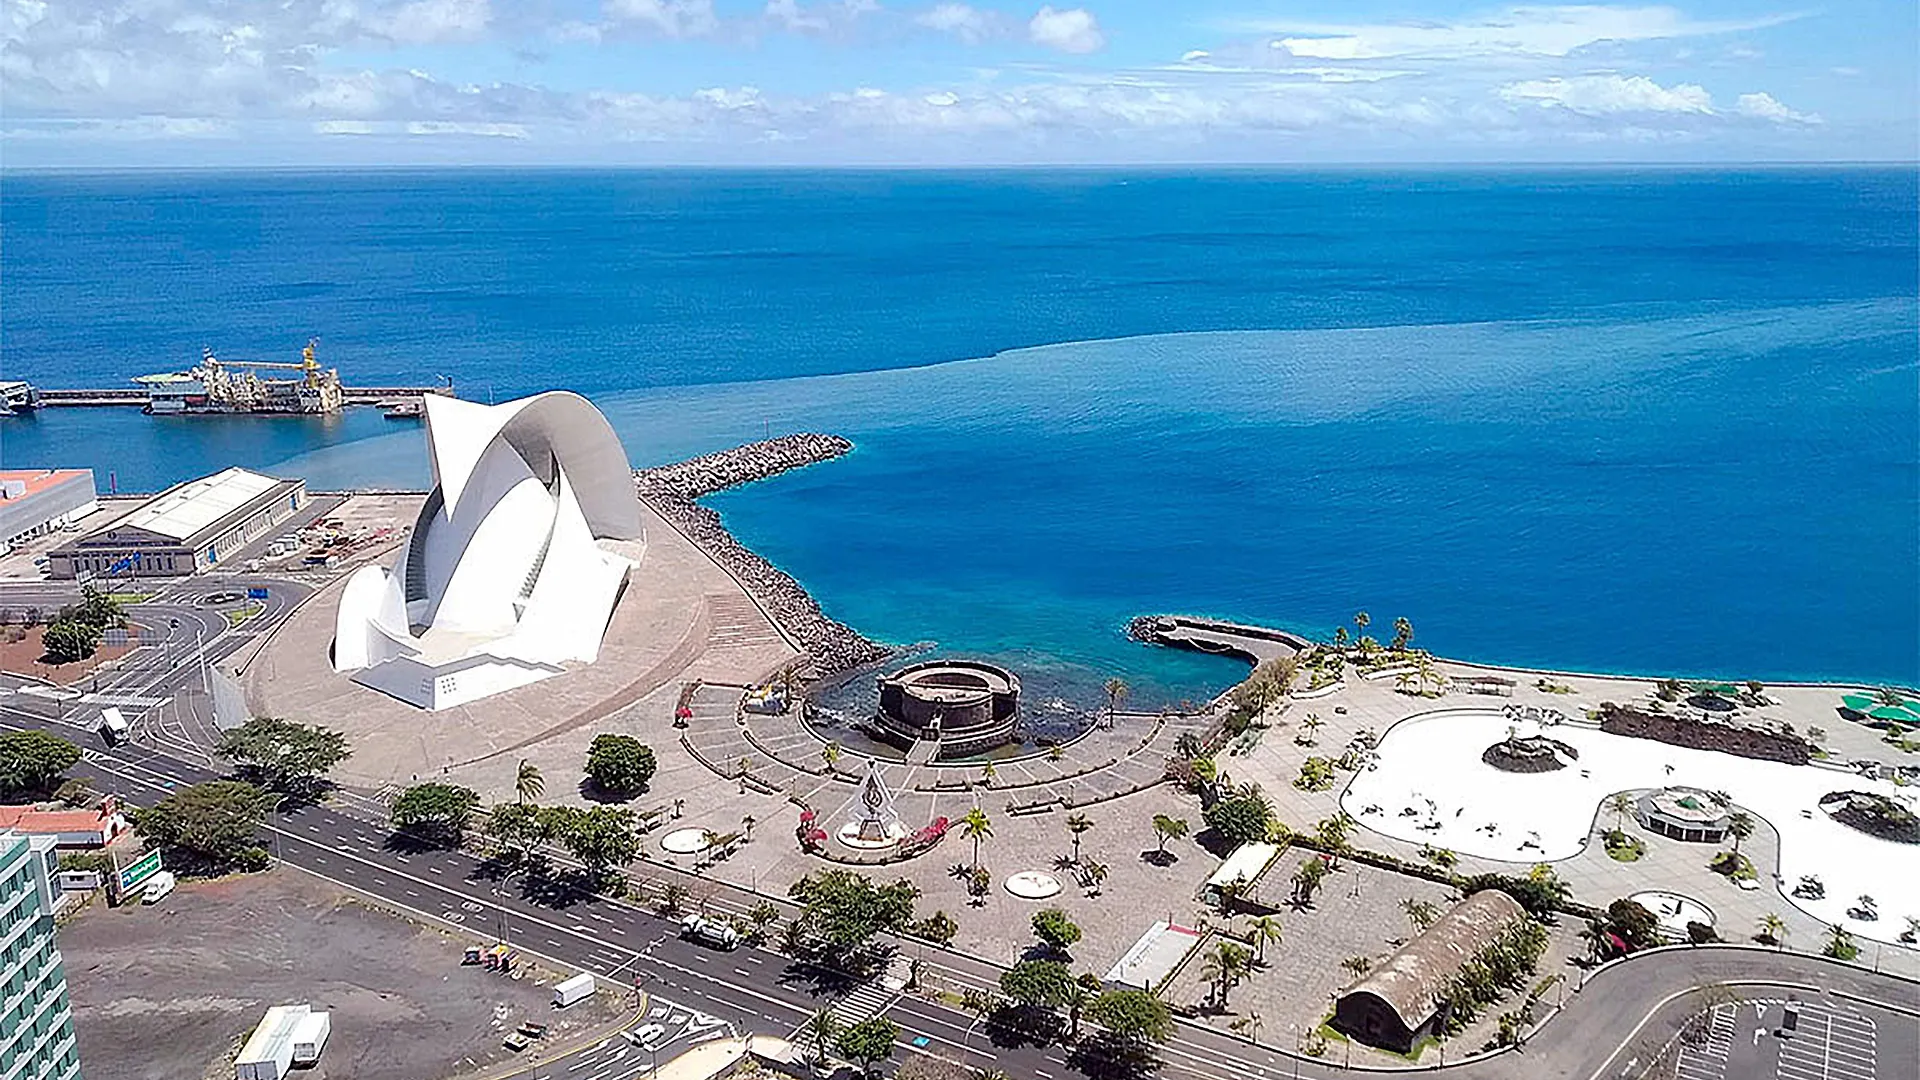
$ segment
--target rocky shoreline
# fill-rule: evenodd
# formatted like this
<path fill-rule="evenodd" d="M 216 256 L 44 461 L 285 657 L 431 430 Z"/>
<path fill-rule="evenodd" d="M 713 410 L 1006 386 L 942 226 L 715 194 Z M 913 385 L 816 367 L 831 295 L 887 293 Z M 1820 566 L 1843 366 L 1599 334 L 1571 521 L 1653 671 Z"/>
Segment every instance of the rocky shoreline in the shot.
<path fill-rule="evenodd" d="M 724 451 L 633 473 L 639 497 L 739 580 L 787 634 L 808 653 L 813 678 L 823 678 L 878 661 L 892 651 L 823 613 L 817 602 L 791 577 L 736 540 L 727 529 L 717 512 L 694 501 L 702 496 L 842 456 L 852 450 L 851 442 L 840 436 L 805 432 L 744 445 Z"/>

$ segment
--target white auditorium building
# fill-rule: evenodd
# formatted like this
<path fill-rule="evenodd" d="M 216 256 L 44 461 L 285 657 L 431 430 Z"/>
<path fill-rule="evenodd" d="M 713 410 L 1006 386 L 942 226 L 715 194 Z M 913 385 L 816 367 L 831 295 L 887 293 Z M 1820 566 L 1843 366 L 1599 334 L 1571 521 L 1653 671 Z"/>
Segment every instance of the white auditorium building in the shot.
<path fill-rule="evenodd" d="M 332 666 L 356 681 L 426 710 L 445 709 L 559 674 L 569 666 L 593 663 L 630 570 L 645 552 L 643 527 L 629 463 L 607 420 L 586 399 L 569 392 L 551 392 L 492 406 L 433 395 L 425 397 L 427 433 L 435 484 L 391 570 L 368 566 L 349 577 L 336 616 Z"/>

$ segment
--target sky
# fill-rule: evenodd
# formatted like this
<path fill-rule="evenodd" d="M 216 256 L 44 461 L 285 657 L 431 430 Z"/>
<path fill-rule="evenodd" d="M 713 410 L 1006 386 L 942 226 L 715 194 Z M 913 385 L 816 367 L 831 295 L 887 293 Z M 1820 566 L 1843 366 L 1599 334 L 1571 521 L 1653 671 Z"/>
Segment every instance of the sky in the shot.
<path fill-rule="evenodd" d="M 1912 161 L 1920 156 L 1920 6 L 1912 0 L 1683 0 L 1678 4 L 1503 5 L 1442 0 L 658 0 L 0 0 L 0 167 L 448 165 L 894 165 Z"/>

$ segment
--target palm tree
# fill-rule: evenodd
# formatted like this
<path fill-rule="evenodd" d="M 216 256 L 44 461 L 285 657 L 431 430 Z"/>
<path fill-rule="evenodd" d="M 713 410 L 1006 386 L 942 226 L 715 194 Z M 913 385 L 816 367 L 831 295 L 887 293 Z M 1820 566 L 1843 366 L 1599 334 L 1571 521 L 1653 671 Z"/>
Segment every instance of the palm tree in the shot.
<path fill-rule="evenodd" d="M 1630 795 L 1625 792 L 1614 794 L 1607 802 L 1607 808 L 1615 815 L 1615 831 L 1621 831 L 1624 816 L 1633 810 L 1633 801 Z"/>
<path fill-rule="evenodd" d="M 1735 811 L 1728 817 L 1727 832 L 1733 841 L 1732 850 L 1737 856 L 1741 842 L 1752 835 L 1755 830 L 1755 823 L 1751 815 L 1743 811 Z"/>
<path fill-rule="evenodd" d="M 1066 819 L 1065 825 L 1072 835 L 1072 861 L 1078 865 L 1080 859 L 1081 836 L 1084 832 L 1091 828 L 1093 823 L 1083 813 L 1075 813 Z"/>
<path fill-rule="evenodd" d="M 1302 723 L 1302 727 L 1307 735 L 1308 745 L 1313 745 L 1317 742 L 1316 735 L 1318 729 L 1324 725 L 1324 721 L 1315 713 L 1308 713 Z"/>
<path fill-rule="evenodd" d="M 538 769 L 530 761 L 523 759 L 518 764 L 515 786 L 519 802 L 524 805 L 538 798 L 544 791 L 544 781 Z"/>
<path fill-rule="evenodd" d="M 1124 700 L 1130 694 L 1130 688 L 1127 683 L 1116 677 L 1106 680 L 1104 688 L 1109 700 L 1108 719 L 1108 726 L 1112 727 L 1119 703 Z"/>
<path fill-rule="evenodd" d="M 821 1009 L 812 1015 L 805 1024 L 805 1034 L 815 1041 L 815 1064 L 822 1067 L 826 1060 L 828 1046 L 841 1030 L 841 1026 L 828 1009 Z"/>
<path fill-rule="evenodd" d="M 1364 636 L 1367 629 L 1371 622 L 1370 615 L 1364 611 L 1359 611 L 1355 615 L 1353 620 L 1357 629 L 1358 635 Z"/>
<path fill-rule="evenodd" d="M 1093 860 L 1087 860 L 1081 867 L 1082 879 L 1086 884 L 1091 895 L 1099 895 L 1101 883 L 1108 877 L 1109 869 L 1106 864 Z"/>
<path fill-rule="evenodd" d="M 1166 846 L 1169 841 L 1182 838 L 1188 834 L 1189 826 L 1187 820 L 1163 814 L 1155 814 L 1152 820 L 1152 824 L 1158 838 L 1158 852 L 1162 857 L 1167 854 Z"/>
<path fill-rule="evenodd" d="M 1405 649 L 1413 638 L 1413 628 L 1410 620 L 1404 617 L 1397 617 L 1394 621 L 1394 636 L 1391 643 L 1391 648 L 1397 651 Z"/>
<path fill-rule="evenodd" d="M 1775 912 L 1768 912 L 1761 917 L 1758 923 L 1760 940 L 1784 948 L 1784 939 L 1789 935 L 1789 929 L 1783 919 Z"/>
<path fill-rule="evenodd" d="M 841 756 L 841 747 L 836 743 L 829 742 L 823 745 L 820 752 L 820 756 L 829 772 L 834 770 Z"/>
<path fill-rule="evenodd" d="M 997 769 L 990 760 L 982 765 L 981 783 L 985 786 L 991 786 L 997 776 Z"/>
<path fill-rule="evenodd" d="M 979 868 L 979 847 L 982 839 L 994 836 L 991 820 L 984 810 L 976 806 L 959 820 L 961 835 L 973 841 L 972 868 Z"/>
<path fill-rule="evenodd" d="M 1250 920 L 1249 927 L 1253 933 L 1256 946 L 1256 962 L 1264 965 L 1264 950 L 1269 942 L 1279 944 L 1283 938 L 1282 924 L 1276 915 L 1260 915 Z"/>
<path fill-rule="evenodd" d="M 1419 678 L 1414 671 L 1401 671 L 1395 677 L 1396 690 L 1403 692 L 1410 692 L 1417 683 Z"/>
<path fill-rule="evenodd" d="M 1370 969 L 1372 965 L 1370 958 L 1360 955 L 1346 957 L 1340 965 L 1357 979 L 1366 974 Z"/>
<path fill-rule="evenodd" d="M 1216 988 L 1216 999 L 1223 1010 L 1227 1007 L 1229 990 L 1246 974 L 1249 956 L 1245 948 L 1231 941 L 1221 941 L 1215 949 L 1204 955 L 1202 963 L 1202 976 Z"/>
<path fill-rule="evenodd" d="M 1249 1040 L 1257 1044 L 1259 1031 L 1262 1025 L 1262 1018 L 1258 1012 L 1250 1010 L 1244 1015 L 1229 1023 L 1230 1029 L 1246 1035 Z"/>
<path fill-rule="evenodd" d="M 1403 899 L 1401 907 L 1416 934 L 1425 930 L 1435 921 L 1437 914 L 1435 906 L 1430 902 L 1410 897 Z"/>
<path fill-rule="evenodd" d="M 754 816 L 749 814 L 743 816 L 741 820 L 744 832 L 744 837 L 746 842 L 750 843 L 752 838 L 752 833 L 757 820 Z"/>

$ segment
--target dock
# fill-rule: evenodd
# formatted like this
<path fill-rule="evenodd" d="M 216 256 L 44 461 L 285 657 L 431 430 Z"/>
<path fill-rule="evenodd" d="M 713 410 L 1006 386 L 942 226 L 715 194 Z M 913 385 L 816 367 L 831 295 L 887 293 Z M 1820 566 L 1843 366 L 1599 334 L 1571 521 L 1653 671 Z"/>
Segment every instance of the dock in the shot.
<path fill-rule="evenodd" d="M 78 389 L 38 389 L 36 405 L 40 407 L 105 407 L 120 406 L 145 407 L 149 400 L 149 391 L 139 388 L 82 388 Z M 443 386 L 386 386 L 382 387 L 342 387 L 342 404 L 347 406 L 360 405 L 375 405 L 399 399 L 420 399 L 427 395 L 453 396 L 453 390 Z M 275 415 L 268 411 L 258 415 Z"/>
<path fill-rule="evenodd" d="M 1298 654 L 1310 647 L 1311 642 L 1303 637 L 1274 629 L 1199 617 L 1179 615 L 1149 615 L 1135 618 L 1128 626 L 1129 636 L 1139 641 L 1241 659 L 1256 666 L 1264 662 Z"/>

